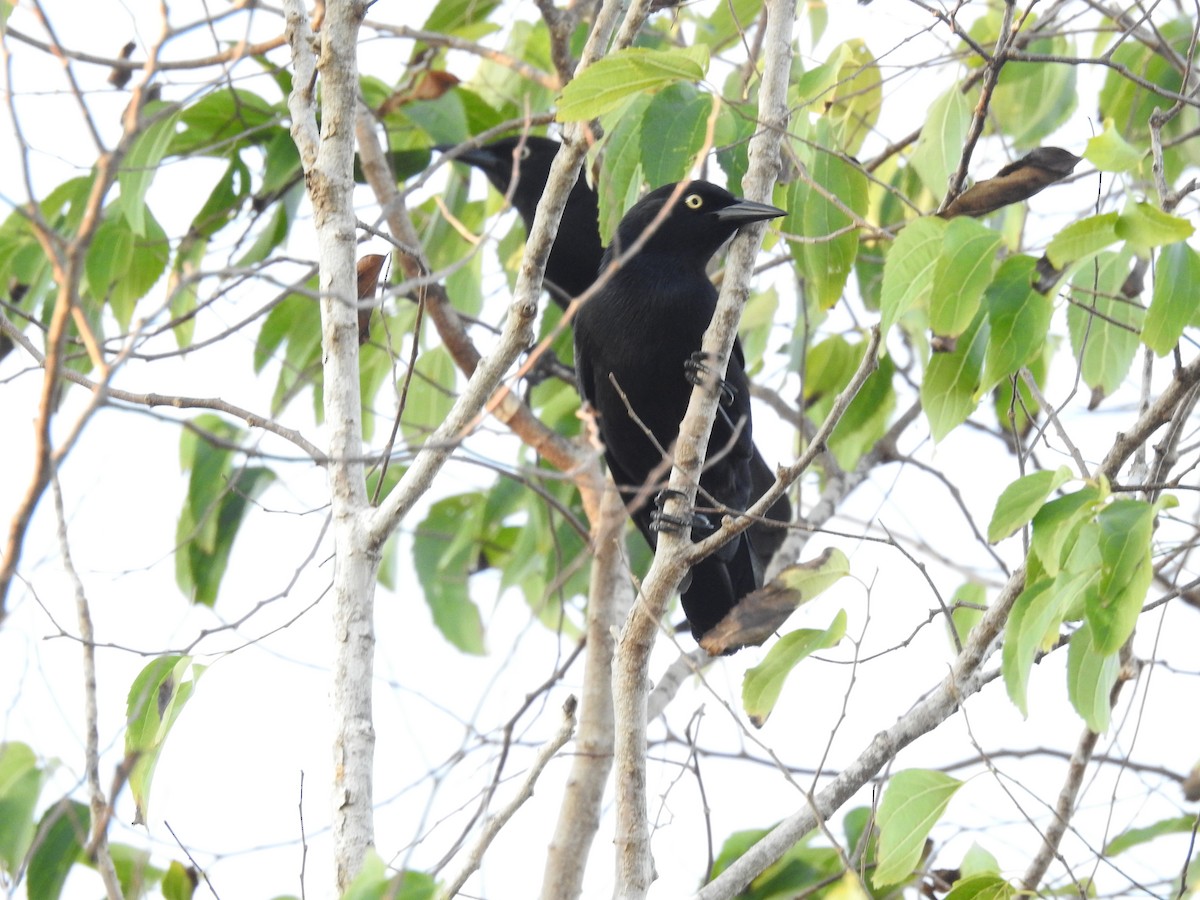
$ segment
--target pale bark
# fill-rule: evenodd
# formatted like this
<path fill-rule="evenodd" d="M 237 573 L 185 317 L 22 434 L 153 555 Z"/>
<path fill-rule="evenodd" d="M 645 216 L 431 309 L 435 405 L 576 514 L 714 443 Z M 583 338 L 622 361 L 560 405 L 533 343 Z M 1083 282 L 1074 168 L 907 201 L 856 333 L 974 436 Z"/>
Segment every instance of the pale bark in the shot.
<path fill-rule="evenodd" d="M 563 719 L 558 731 L 537 753 L 517 794 L 501 811 L 487 819 L 476 842 L 459 872 L 450 879 L 439 895 L 440 900 L 448 900 L 456 896 L 468 879 L 480 866 L 484 856 L 494 839 L 525 802 L 532 797 L 535 786 L 546 765 L 570 739 L 575 730 L 577 702 L 575 696 L 569 696 L 564 704 Z"/>
<path fill-rule="evenodd" d="M 111 819 L 112 810 L 100 782 L 99 710 L 97 700 L 97 683 L 94 634 L 90 608 L 82 582 L 72 560 L 67 532 L 67 524 L 61 488 L 56 472 L 51 478 L 60 551 L 64 567 L 71 580 L 74 589 L 83 659 L 85 722 L 85 776 L 88 788 L 91 829 L 87 849 L 88 856 L 93 860 L 104 885 L 107 900 L 122 900 L 123 894 L 108 844 L 108 826 Z"/>
<path fill-rule="evenodd" d="M 648 662 L 664 607 L 686 570 L 685 560 L 692 550 L 688 534 L 661 534 L 653 564 L 618 643 L 613 683 L 616 730 L 615 757 L 617 822 L 615 896 L 625 899 L 646 897 L 654 875 L 647 810 L 645 758 L 649 684 Z M 795 0 L 771 0 L 766 5 L 765 66 L 760 96 L 759 129 L 750 142 L 750 169 L 743 183 L 749 199 L 768 201 L 778 173 L 780 141 L 788 119 L 786 96 L 791 55 L 791 31 L 795 13 Z M 760 224 L 745 229 L 732 243 L 716 311 L 702 345 L 710 358 L 728 361 L 748 292 L 748 285 L 765 226 Z M 716 391 L 694 389 L 679 434 L 670 486 L 686 499 L 668 502 L 667 514 L 683 512 L 693 501 L 717 404 Z"/>
<path fill-rule="evenodd" d="M 624 527 L 627 516 L 623 500 L 618 492 L 610 489 L 602 494 L 599 517 L 593 531 L 587 626 L 587 642 L 579 727 L 575 743 L 575 753 L 563 795 L 559 818 L 548 850 L 541 895 L 542 900 L 572 900 L 581 896 L 587 859 L 600 823 L 601 804 L 612 765 L 614 730 L 611 675 L 616 630 L 625 619 L 633 599 L 633 589 L 624 552 Z"/>
<path fill-rule="evenodd" d="M 322 334 L 324 415 L 329 437 L 328 466 L 335 552 L 333 583 L 335 659 L 331 691 L 334 737 L 333 832 L 337 888 L 340 894 L 350 885 L 373 841 L 373 763 L 372 682 L 374 649 L 373 598 L 381 550 L 365 539 L 364 527 L 368 503 L 364 478 L 359 378 L 356 271 L 356 219 L 353 207 L 354 125 L 357 101 L 357 33 L 365 7 L 349 0 L 329 1 L 319 37 L 319 54 L 314 54 L 314 37 L 304 9 L 297 0 L 285 3 L 286 31 L 294 62 L 293 91 L 289 98 L 293 137 L 299 150 L 313 207 L 318 250 Z M 317 132 L 315 87 L 318 74 L 321 80 L 321 125 Z"/>

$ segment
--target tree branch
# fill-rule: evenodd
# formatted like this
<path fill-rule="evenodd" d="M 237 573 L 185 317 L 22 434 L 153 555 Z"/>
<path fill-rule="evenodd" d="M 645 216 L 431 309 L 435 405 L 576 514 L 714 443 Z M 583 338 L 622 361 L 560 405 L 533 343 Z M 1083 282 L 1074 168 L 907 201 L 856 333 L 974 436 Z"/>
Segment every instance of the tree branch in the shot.
<path fill-rule="evenodd" d="M 99 736 L 94 634 L 88 600 L 82 583 L 72 561 L 67 532 L 66 516 L 60 484 L 56 472 L 51 479 L 60 552 L 64 567 L 70 578 L 74 589 L 83 658 L 83 667 L 85 718 L 85 775 L 88 787 L 92 829 L 87 846 L 88 857 L 94 861 L 103 882 L 108 900 L 121 900 L 123 895 L 108 844 L 108 827 L 112 811 L 100 782 L 99 765 Z"/>
<path fill-rule="evenodd" d="M 592 556 L 587 617 L 587 641 L 581 711 L 573 761 L 564 790 L 557 824 L 548 850 L 541 894 L 542 900 L 574 900 L 582 895 L 587 858 L 600 823 L 601 805 L 613 760 L 614 720 L 611 676 L 616 631 L 624 620 L 633 601 L 633 590 L 624 553 L 626 507 L 619 493 L 611 488 L 601 494 L 600 514 L 593 529 Z M 597 466 L 594 473 L 602 486 L 604 477 Z"/>
<path fill-rule="evenodd" d="M 649 658 L 665 603 L 686 571 L 691 535 L 665 533 L 660 536 L 653 564 L 618 643 L 613 685 L 616 720 L 617 835 L 616 896 L 632 899 L 646 897 L 653 875 L 647 807 L 645 765 Z M 769 200 L 779 169 L 780 143 L 788 118 L 786 94 L 791 56 L 791 29 L 795 14 L 795 0 L 768 0 L 764 48 L 764 76 L 759 98 L 759 128 L 750 142 L 750 168 L 744 183 L 748 199 Z M 717 307 L 701 348 L 713 359 L 719 359 L 722 378 L 732 349 L 755 260 L 765 226 L 760 224 L 745 229 L 733 240 Z M 718 401 L 716 392 L 700 387 L 693 390 L 679 434 L 669 486 L 683 499 L 668 501 L 667 515 L 678 515 L 694 498 Z"/>
<path fill-rule="evenodd" d="M 501 829 L 533 794 L 534 787 L 546 765 L 570 739 L 575 729 L 576 698 L 572 695 L 567 698 L 563 708 L 563 720 L 557 733 L 539 750 L 517 795 L 496 815 L 488 818 L 477 841 L 463 867 L 448 883 L 438 896 L 443 900 L 448 900 L 456 896 L 471 874 L 479 868 L 485 853 Z"/>
<path fill-rule="evenodd" d="M 352 0 L 328 3 L 320 36 L 319 55 L 313 51 L 315 38 L 300 0 L 285 0 L 286 32 L 295 71 L 288 104 L 292 114 L 292 135 L 299 151 L 314 212 L 320 274 L 324 413 L 329 432 L 328 476 L 331 494 L 335 559 L 333 583 L 335 656 L 331 692 L 334 736 L 333 834 L 337 889 L 344 894 L 374 841 L 372 685 L 374 646 L 373 598 L 381 548 L 365 539 L 363 527 L 368 506 L 362 457 L 362 413 L 359 381 L 355 220 L 353 205 L 354 128 L 358 87 L 356 54 L 358 30 L 366 6 Z M 319 134 L 315 90 L 318 70 L 323 84 Z"/>

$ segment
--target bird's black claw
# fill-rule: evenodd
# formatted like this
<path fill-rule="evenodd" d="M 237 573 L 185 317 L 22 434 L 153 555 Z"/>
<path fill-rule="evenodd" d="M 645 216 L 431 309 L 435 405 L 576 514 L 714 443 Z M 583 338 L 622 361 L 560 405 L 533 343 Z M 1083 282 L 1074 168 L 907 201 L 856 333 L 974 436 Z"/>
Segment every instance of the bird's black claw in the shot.
<path fill-rule="evenodd" d="M 721 405 L 728 408 L 733 405 L 735 398 L 735 392 L 724 380 L 716 378 L 715 373 L 708 364 L 711 355 L 703 351 L 695 351 L 684 363 L 685 377 L 689 383 L 698 386 L 705 386 L 711 382 L 715 381 Z"/>
<path fill-rule="evenodd" d="M 657 494 L 654 499 L 654 508 L 650 514 L 651 521 L 650 526 L 651 530 L 657 532 L 677 532 L 689 526 L 695 529 L 712 530 L 712 523 L 708 517 L 693 510 L 682 516 L 671 516 L 664 513 L 663 507 L 669 498 L 681 498 L 685 496 L 682 492 L 671 489 L 664 489 Z"/>
<path fill-rule="evenodd" d="M 546 350 L 525 374 L 525 380 L 529 388 L 535 387 L 545 381 L 556 378 L 570 384 L 575 384 L 575 372 L 573 368 L 563 363 L 552 350 Z"/>

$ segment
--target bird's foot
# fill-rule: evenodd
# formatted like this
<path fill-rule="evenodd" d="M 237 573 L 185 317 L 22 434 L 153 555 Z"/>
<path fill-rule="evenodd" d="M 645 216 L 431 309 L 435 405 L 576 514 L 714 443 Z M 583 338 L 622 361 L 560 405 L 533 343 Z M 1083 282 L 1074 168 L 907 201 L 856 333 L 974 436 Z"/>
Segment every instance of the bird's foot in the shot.
<path fill-rule="evenodd" d="M 734 390 L 723 380 L 717 377 L 713 368 L 709 365 L 712 355 L 703 351 L 695 351 L 684 363 L 685 378 L 693 385 L 704 387 L 714 383 L 722 406 L 727 407 L 732 406 L 735 399 Z"/>
<path fill-rule="evenodd" d="M 671 489 L 664 489 L 657 494 L 654 499 L 654 508 L 650 514 L 651 521 L 650 526 L 651 530 L 657 532 L 677 532 L 688 526 L 694 529 L 713 530 L 713 525 L 708 516 L 692 510 L 681 516 L 667 515 L 663 508 L 669 498 L 682 499 L 686 497 L 682 492 Z"/>
<path fill-rule="evenodd" d="M 526 402 L 529 403 L 529 392 L 538 385 L 548 380 L 556 378 L 569 384 L 575 384 L 575 373 L 573 368 L 563 363 L 552 350 L 547 349 L 537 358 L 524 376 L 526 384 Z"/>

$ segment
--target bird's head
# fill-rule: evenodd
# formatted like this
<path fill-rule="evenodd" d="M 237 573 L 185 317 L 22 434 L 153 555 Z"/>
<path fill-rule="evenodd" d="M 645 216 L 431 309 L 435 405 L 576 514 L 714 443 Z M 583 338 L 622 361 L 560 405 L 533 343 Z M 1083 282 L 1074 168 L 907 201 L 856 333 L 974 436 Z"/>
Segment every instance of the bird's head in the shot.
<path fill-rule="evenodd" d="M 702 266 L 741 226 L 786 215 L 785 211 L 770 205 L 742 199 L 714 184 L 703 181 L 690 181 L 676 194 L 676 184 L 665 185 L 650 192 L 628 211 L 619 226 L 613 249 L 630 245 L 648 228 L 664 207 L 671 203 L 670 209 L 644 246 L 644 252 L 666 252 L 699 260 Z"/>
<path fill-rule="evenodd" d="M 513 190 L 512 204 L 527 222 L 531 221 L 548 178 L 551 165 L 560 145 L 552 139 L 527 134 L 523 139 L 519 136 L 506 137 L 460 153 L 456 159 L 481 170 L 498 191 L 507 194 L 515 171 L 519 181 L 535 187 L 531 190 Z M 442 152 L 452 149 L 453 145 L 438 145 L 435 149 Z"/>

